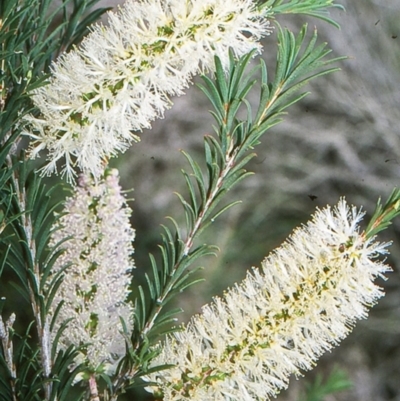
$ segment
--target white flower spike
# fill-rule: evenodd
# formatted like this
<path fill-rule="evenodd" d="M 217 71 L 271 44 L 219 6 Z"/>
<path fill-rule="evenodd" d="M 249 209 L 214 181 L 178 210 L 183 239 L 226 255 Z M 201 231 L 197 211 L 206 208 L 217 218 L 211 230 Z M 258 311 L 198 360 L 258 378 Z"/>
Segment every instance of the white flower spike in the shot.
<path fill-rule="evenodd" d="M 64 211 L 52 236 L 51 245 L 55 245 L 63 241 L 61 246 L 65 251 L 57 260 L 53 270 L 54 275 L 66 266 L 63 280 L 53 302 L 53 312 L 62 301 L 53 336 L 66 320 L 71 319 L 61 337 L 58 346 L 65 349 L 72 344 L 79 346 L 86 344 L 77 362 L 81 362 L 91 369 L 105 368 L 112 371 L 118 361 L 125 353 L 125 342 L 120 318 L 124 319 L 129 330 L 132 323 L 132 308 L 126 302 L 131 280 L 131 275 L 134 233 L 128 221 L 132 211 L 126 204 L 126 200 L 121 194 L 121 189 L 118 183 L 119 178 L 117 170 L 108 170 L 105 178 L 96 183 L 82 175 L 73 195 L 66 200 Z"/>
<path fill-rule="evenodd" d="M 96 25 L 78 48 L 63 56 L 52 66 L 52 76 L 48 85 L 37 89 L 32 96 L 34 103 L 41 113 L 39 117 L 28 115 L 25 133 L 32 138 L 31 157 L 36 157 L 41 150 L 48 149 L 48 163 L 42 171 L 47 174 L 57 171 L 57 163 L 65 157 L 65 163 L 61 173 L 66 174 L 68 181 L 73 182 L 74 166 L 97 177 L 101 175 L 105 164 L 109 158 L 127 149 L 132 142 L 140 139 L 133 132 L 148 128 L 152 120 L 163 116 L 164 111 L 171 106 L 170 96 L 181 95 L 194 74 L 214 69 L 214 55 L 221 57 L 224 67 L 228 65 L 228 49 L 231 48 L 237 57 L 254 50 L 261 51 L 260 38 L 271 33 L 266 9 L 259 10 L 253 0 L 146 0 L 138 1 L 128 0 L 118 11 L 109 13 L 109 26 Z"/>
<path fill-rule="evenodd" d="M 312 368 L 321 354 L 339 343 L 351 330 L 357 320 L 367 316 L 368 310 L 383 294 L 382 290 L 374 284 L 374 279 L 391 270 L 388 266 L 376 260 L 377 256 L 387 253 L 387 243 L 382 244 L 366 238 L 358 227 L 363 214 L 354 207 L 349 207 L 343 198 L 333 210 L 329 207 L 317 211 L 310 222 L 294 231 L 287 241 L 263 261 L 261 269 L 253 269 L 242 283 L 227 291 L 223 298 L 215 298 L 212 303 L 204 307 L 202 313 L 191 320 L 185 330 L 169 337 L 160 349 L 160 355 L 153 361 L 153 365 L 174 364 L 173 368 L 150 374 L 147 379 L 158 383 L 158 387 L 148 387 L 149 391 L 163 394 L 163 401 L 187 401 L 267 400 L 277 395 L 281 389 L 286 388 L 290 376 Z"/>

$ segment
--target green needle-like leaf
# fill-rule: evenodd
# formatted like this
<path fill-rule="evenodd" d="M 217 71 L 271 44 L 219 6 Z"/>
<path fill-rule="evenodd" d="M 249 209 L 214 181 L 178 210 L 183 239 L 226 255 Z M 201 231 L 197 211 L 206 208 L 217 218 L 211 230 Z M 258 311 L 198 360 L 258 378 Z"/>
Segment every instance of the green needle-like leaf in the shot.
<path fill-rule="evenodd" d="M 262 3 L 262 8 L 267 7 L 270 11 L 273 17 L 274 17 L 280 14 L 302 14 L 321 19 L 339 28 L 339 24 L 332 19 L 329 15 L 329 8 L 335 8 L 343 10 L 343 6 L 334 2 L 333 0 L 264 0 Z"/>
<path fill-rule="evenodd" d="M 391 225 L 393 219 L 399 215 L 400 215 L 400 188 L 395 188 L 384 205 L 383 206 L 379 197 L 373 216 L 370 221 L 366 230 L 366 234 L 367 238 L 371 238 L 381 231 L 382 231 Z"/>

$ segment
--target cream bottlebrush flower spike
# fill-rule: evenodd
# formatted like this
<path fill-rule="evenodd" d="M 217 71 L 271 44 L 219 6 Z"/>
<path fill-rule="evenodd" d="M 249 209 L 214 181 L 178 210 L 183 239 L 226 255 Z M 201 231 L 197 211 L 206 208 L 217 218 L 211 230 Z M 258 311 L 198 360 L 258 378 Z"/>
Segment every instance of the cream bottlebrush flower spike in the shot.
<path fill-rule="evenodd" d="M 62 216 L 59 220 L 51 240 L 53 246 L 64 240 L 61 246 L 66 251 L 57 259 L 54 269 L 54 275 L 66 266 L 63 280 L 53 302 L 53 311 L 63 301 L 53 332 L 53 336 L 66 320 L 71 319 L 60 338 L 59 347 L 66 348 L 72 344 L 79 345 L 88 344 L 83 350 L 77 363 L 83 363 L 91 369 L 97 369 L 102 365 L 112 371 L 119 358 L 125 354 L 125 344 L 120 318 L 124 318 L 129 330 L 132 320 L 132 308 L 126 302 L 131 280 L 131 275 L 134 233 L 129 221 L 131 210 L 122 196 L 117 169 L 106 171 L 106 177 L 96 184 L 86 177 L 81 176 L 73 196 L 67 199 Z"/>
<path fill-rule="evenodd" d="M 329 207 L 317 211 L 308 224 L 295 230 L 286 242 L 262 262 L 262 269 L 253 269 L 242 283 L 227 291 L 223 298 L 215 298 L 211 304 L 204 307 L 201 315 L 194 317 L 185 330 L 167 338 L 166 343 L 160 349 L 160 354 L 151 365 L 174 364 L 173 368 L 148 375 L 147 379 L 158 383 L 158 387 L 149 387 L 150 391 L 163 393 L 164 401 L 269 400 L 287 386 L 290 375 L 299 374 L 302 369 L 311 369 L 320 355 L 334 346 L 350 332 L 357 319 L 366 318 L 368 310 L 383 294 L 381 289 L 374 284 L 374 279 L 392 269 L 375 259 L 381 254 L 387 253 L 387 244 L 382 244 L 366 238 L 358 226 L 363 214 L 354 207 L 349 208 L 343 198 L 333 210 Z"/>
<path fill-rule="evenodd" d="M 138 137 L 131 132 L 150 127 L 151 120 L 162 116 L 166 108 L 172 106 L 168 96 L 181 94 L 194 74 L 214 69 L 214 55 L 220 56 L 224 65 L 228 66 L 228 49 L 232 48 L 235 55 L 240 56 L 254 49 L 261 51 L 260 38 L 270 33 L 270 29 L 265 8 L 260 11 L 252 0 L 151 0 L 135 1 L 129 0 L 115 13 L 109 13 L 109 26 L 96 25 L 79 48 L 61 57 L 53 66 L 49 84 L 35 91 L 32 98 L 41 115 L 37 118 L 31 115 L 27 117 L 28 124 L 25 133 L 32 138 L 31 157 L 35 157 L 43 149 L 48 149 L 48 163 L 44 168 L 45 173 L 49 174 L 57 170 L 56 162 L 65 157 L 63 170 L 69 181 L 73 181 L 73 166 L 77 165 L 86 173 L 92 173 L 96 178 L 102 174 L 104 161 L 127 148 Z"/>

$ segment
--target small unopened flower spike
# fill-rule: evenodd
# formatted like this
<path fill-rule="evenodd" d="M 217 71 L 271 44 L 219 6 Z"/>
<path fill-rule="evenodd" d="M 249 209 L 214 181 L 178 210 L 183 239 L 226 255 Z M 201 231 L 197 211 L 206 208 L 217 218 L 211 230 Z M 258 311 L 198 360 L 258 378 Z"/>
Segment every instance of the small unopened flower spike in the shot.
<path fill-rule="evenodd" d="M 73 181 L 72 167 L 77 166 L 86 173 L 90 173 L 97 177 L 101 174 L 104 160 L 126 150 L 138 137 L 132 133 L 150 127 L 151 121 L 162 116 L 165 110 L 171 106 L 170 96 L 181 95 L 194 74 L 214 69 L 214 56 L 219 56 L 224 66 L 228 65 L 228 48 L 238 57 L 253 50 L 261 51 L 260 38 L 269 34 L 271 30 L 267 18 L 268 12 L 265 7 L 259 9 L 254 0 L 146 0 L 138 1 L 128 0 L 116 13 L 109 13 L 109 26 L 96 25 L 78 48 L 61 57 L 52 67 L 52 76 L 48 85 L 35 90 L 32 98 L 41 115 L 37 117 L 31 115 L 26 118 L 27 125 L 25 133 L 32 138 L 31 157 L 36 157 L 41 150 L 48 149 L 48 163 L 42 172 L 49 174 L 57 170 L 57 163 L 62 159 L 66 160 L 63 171 L 69 181 Z"/>
<path fill-rule="evenodd" d="M 290 376 L 312 368 L 321 354 L 338 344 L 351 330 L 357 319 L 367 318 L 368 310 L 383 294 L 382 289 L 373 283 L 375 279 L 391 269 L 376 258 L 387 253 L 388 244 L 376 242 L 374 238 L 368 238 L 358 227 L 363 214 L 354 207 L 349 207 L 342 198 L 336 207 L 317 211 L 310 222 L 294 231 L 289 239 L 263 261 L 261 269 L 253 269 L 241 283 L 228 290 L 223 298 L 215 298 L 212 303 L 204 307 L 201 314 L 193 318 L 184 330 L 168 337 L 153 365 L 174 364 L 173 368 L 150 374 L 147 379 L 159 385 L 147 389 L 163 396 L 163 401 L 268 400 L 287 387 Z"/>
<path fill-rule="evenodd" d="M 57 260 L 53 270 L 54 274 L 65 268 L 63 280 L 53 302 L 53 313 L 63 301 L 53 332 L 54 337 L 64 322 L 69 321 L 60 339 L 58 346 L 65 349 L 71 345 L 83 346 L 78 363 L 83 363 L 92 371 L 106 368 L 111 372 L 118 361 L 125 353 L 125 340 L 121 321 L 122 317 L 130 331 L 132 320 L 132 308 L 127 302 L 131 277 L 134 231 L 130 225 L 129 219 L 131 212 L 121 191 L 117 169 L 106 171 L 104 177 L 97 183 L 85 176 L 81 176 L 72 196 L 65 203 L 63 214 L 59 219 L 51 240 L 51 245 L 61 244 L 64 252 Z"/>

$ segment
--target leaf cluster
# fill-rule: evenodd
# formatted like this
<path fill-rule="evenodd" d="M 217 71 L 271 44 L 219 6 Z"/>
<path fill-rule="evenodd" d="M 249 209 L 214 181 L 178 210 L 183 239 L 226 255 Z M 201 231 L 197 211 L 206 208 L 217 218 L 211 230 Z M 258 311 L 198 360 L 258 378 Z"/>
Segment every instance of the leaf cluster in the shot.
<path fill-rule="evenodd" d="M 269 9 L 273 19 L 276 15 L 285 14 L 301 14 L 321 19 L 339 28 L 339 24 L 329 16 L 329 8 L 335 8 L 344 10 L 343 6 L 334 2 L 334 0 L 265 0 L 261 2 L 261 7 Z"/>
<path fill-rule="evenodd" d="M 383 206 L 379 197 L 376 207 L 372 217 L 366 229 L 366 237 L 369 238 L 374 236 L 381 231 L 385 230 L 387 228 L 392 224 L 392 220 L 400 214 L 400 188 L 395 188 L 384 205 Z"/>
<path fill-rule="evenodd" d="M 49 279 L 52 268 L 60 252 L 59 250 L 49 251 L 48 246 L 54 219 L 54 210 L 59 205 L 51 200 L 54 191 L 59 190 L 58 186 L 47 189 L 42 180 L 34 171 L 28 169 L 27 163 L 18 163 L 10 182 L 0 182 L 1 187 L 2 233 L 0 240 L 0 250 L 1 282 L 8 290 L 5 310 L 14 312 L 17 316 L 17 328 L 27 322 L 31 322 L 25 335 L 21 336 L 16 329 L 14 338 L 14 361 L 18 375 L 16 379 L 11 378 L 4 357 L 0 352 L 0 362 L 4 370 L 3 375 L 4 379 L 0 383 L 0 394 L 7 394 L 13 389 L 19 400 L 44 400 L 43 389 L 44 380 L 51 381 L 51 399 L 67 399 L 74 375 L 70 373 L 68 368 L 76 354 L 76 350 L 72 349 L 57 352 L 57 336 L 53 344 L 50 357 L 53 362 L 51 379 L 43 376 L 43 362 L 39 344 L 45 323 L 55 294 L 62 280 L 62 272 Z M 12 303 L 13 299 L 19 299 L 18 303 Z M 53 316 L 53 321 L 57 315 L 57 311 Z M 17 305 L 18 309 L 10 310 Z"/>

